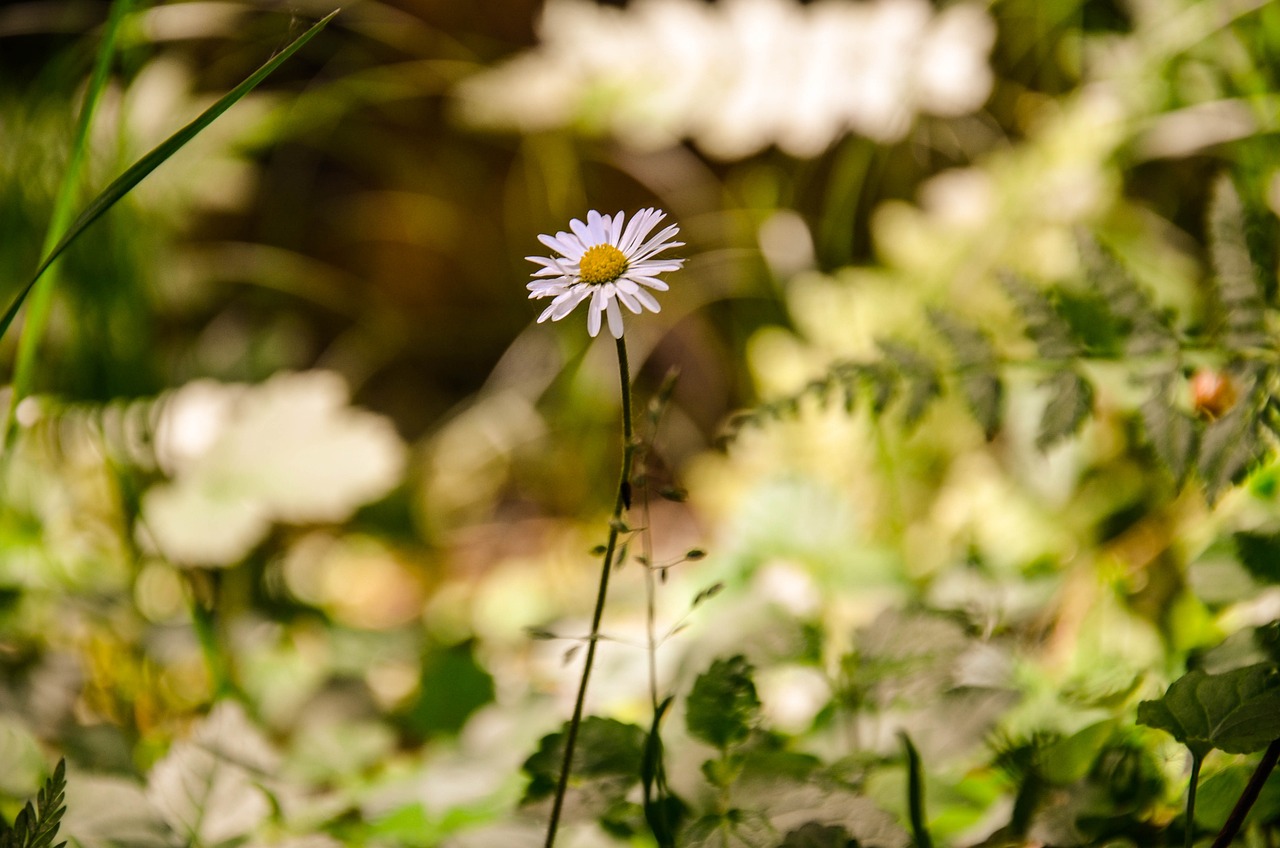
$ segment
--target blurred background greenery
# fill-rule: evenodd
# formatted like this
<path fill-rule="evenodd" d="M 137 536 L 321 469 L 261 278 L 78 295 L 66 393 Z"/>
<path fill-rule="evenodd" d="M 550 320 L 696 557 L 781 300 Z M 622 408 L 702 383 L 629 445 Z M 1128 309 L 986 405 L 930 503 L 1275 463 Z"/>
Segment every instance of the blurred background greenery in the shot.
<path fill-rule="evenodd" d="M 938 833 L 955 844 L 979 844 L 1006 823 L 1021 779 L 1016 753 L 1094 729 L 1030 832 L 1046 844 L 1084 844 L 1165 827 L 1178 811 L 1180 749 L 1132 725 L 1133 707 L 1222 639 L 1280 617 L 1280 596 L 1234 541 L 1280 530 L 1271 452 L 1215 502 L 1170 474 L 1141 435 L 1144 362 L 1127 356 L 1076 244 L 1087 231 L 1130 273 L 1180 338 L 1198 340 L 1217 320 L 1206 213 L 1217 178 L 1232 177 L 1266 268 L 1260 297 L 1276 302 L 1275 217 L 1280 207 L 1280 5 L 1246 0 L 722 0 L 352 1 L 314 41 L 113 209 L 61 261 L 32 396 L 19 407 L 20 436 L 4 462 L 0 550 L 0 810 L 9 818 L 63 753 L 71 760 L 68 832 L 81 844 L 487 844 L 536 840 L 537 819 L 517 816 L 522 762 L 567 715 L 576 678 L 567 640 L 530 639 L 528 628 L 574 637 L 585 629 L 619 448 L 613 352 L 584 333 L 580 316 L 541 326 L 523 288 L 538 241 L 588 211 L 663 207 L 688 242 L 660 314 L 630 320 L 627 334 L 641 407 L 673 367 L 680 373 L 646 471 L 689 497 L 651 505 L 652 563 L 675 563 L 658 593 L 660 629 L 688 625 L 657 652 L 660 687 L 680 696 L 715 657 L 744 652 L 755 665 L 766 719 L 790 748 L 845 763 L 862 792 L 898 813 L 903 775 L 894 730 L 908 727 L 929 764 Z M 324 4 L 210 1 L 139 4 L 127 19 L 81 183 L 85 200 L 327 12 Z M 0 288 L 16 290 L 36 266 L 108 2 L 33 0 L 0 8 Z M 989 435 L 956 395 L 933 402 L 918 421 L 812 405 L 720 442 L 733 411 L 797 393 L 836 363 L 875 355 L 887 336 L 936 352 L 930 307 L 984 328 L 1005 364 L 1000 427 Z M 1000 271 L 1046 286 L 1081 337 L 1080 360 L 1095 394 L 1084 427 L 1046 446 L 1036 437 L 1048 396 Z M 633 560 L 617 574 L 590 710 L 649 727 L 644 568 Z M 1167 370 L 1187 414 L 1204 413 L 1192 372 L 1232 365 L 1213 345 L 1185 344 Z M 673 745 L 672 786 L 698 798 L 697 756 Z M 572 844 L 613 843 L 583 815 Z M 1225 758 L 1207 767 L 1233 781 L 1246 760 Z M 11 374 L 17 333 L 0 342 L 0 368 Z M 684 618 L 698 592 L 718 583 L 726 589 Z M 1204 816 L 1226 816 L 1227 790 Z"/>

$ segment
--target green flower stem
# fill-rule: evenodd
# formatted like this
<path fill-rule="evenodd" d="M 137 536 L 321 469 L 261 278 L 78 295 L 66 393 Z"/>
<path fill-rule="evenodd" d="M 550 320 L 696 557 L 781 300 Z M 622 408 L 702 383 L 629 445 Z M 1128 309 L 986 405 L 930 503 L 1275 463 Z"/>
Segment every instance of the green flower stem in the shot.
<path fill-rule="evenodd" d="M 1268 746 L 1242 794 L 1212 845 L 1212 848 L 1227 848 L 1233 841 L 1241 828 L 1248 813 L 1256 801 L 1264 785 L 1280 759 L 1280 740 L 1275 740 Z"/>
<path fill-rule="evenodd" d="M 1195 824 L 1194 817 L 1198 780 L 1203 759 L 1203 755 L 1192 752 L 1192 765 L 1188 792 L 1184 841 L 1184 848 L 1192 848 L 1194 842 Z"/>
<path fill-rule="evenodd" d="M 581 723 L 587 689 L 599 638 L 600 625 L 606 600 L 610 575 L 613 569 L 618 540 L 623 526 L 621 516 L 630 505 L 630 481 L 636 448 L 632 420 L 629 364 L 624 339 L 618 338 L 616 344 L 618 357 L 622 404 L 623 440 L 622 465 L 613 512 L 609 525 L 609 535 L 603 556 L 600 580 L 584 664 L 573 713 L 565 739 L 564 758 L 549 820 L 545 844 L 546 848 L 553 848 L 569 780 L 579 727 Z"/>
<path fill-rule="evenodd" d="M 223 646 L 215 611 L 220 593 L 221 573 L 187 569 L 188 593 L 193 628 L 202 652 L 216 698 L 236 693 L 228 656 Z"/>

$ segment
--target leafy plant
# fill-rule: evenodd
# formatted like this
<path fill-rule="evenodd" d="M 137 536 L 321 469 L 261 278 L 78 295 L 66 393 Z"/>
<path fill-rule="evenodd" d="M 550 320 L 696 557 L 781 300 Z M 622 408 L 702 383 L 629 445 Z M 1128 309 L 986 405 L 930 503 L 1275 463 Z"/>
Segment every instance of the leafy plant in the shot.
<path fill-rule="evenodd" d="M 0 848 L 64 848 L 65 842 L 54 844 L 62 817 L 66 810 L 64 805 L 66 785 L 65 774 L 65 760 L 59 760 L 58 764 L 41 789 L 34 804 L 28 801 L 10 827 L 0 818 Z"/>

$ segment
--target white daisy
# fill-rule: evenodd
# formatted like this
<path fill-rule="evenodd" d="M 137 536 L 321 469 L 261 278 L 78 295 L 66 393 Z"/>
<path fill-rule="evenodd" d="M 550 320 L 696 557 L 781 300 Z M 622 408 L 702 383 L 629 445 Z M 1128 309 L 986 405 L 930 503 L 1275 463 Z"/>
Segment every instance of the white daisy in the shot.
<path fill-rule="evenodd" d="M 553 297 L 553 302 L 539 315 L 538 322 L 562 319 L 589 297 L 587 323 L 590 336 L 595 337 L 600 330 L 602 313 L 606 314 L 611 335 L 620 339 L 624 330 L 619 301 L 634 314 L 646 309 L 656 313 L 661 307 L 648 289 L 664 292 L 670 287 L 655 275 L 678 270 L 683 264 L 683 259 L 653 257 L 669 248 L 683 246 L 683 242 L 671 241 L 678 233 L 677 225 L 669 225 L 650 238 L 649 233 L 665 216 L 664 212 L 649 207 L 639 211 L 624 228 L 624 214 L 602 215 L 593 210 L 588 213 L 586 223 L 574 218 L 569 225 L 572 232 L 559 232 L 555 236 L 539 235 L 539 240 L 560 255 L 549 257 L 525 257 L 543 267 L 532 275 L 535 279 L 527 285 L 531 299 Z"/>

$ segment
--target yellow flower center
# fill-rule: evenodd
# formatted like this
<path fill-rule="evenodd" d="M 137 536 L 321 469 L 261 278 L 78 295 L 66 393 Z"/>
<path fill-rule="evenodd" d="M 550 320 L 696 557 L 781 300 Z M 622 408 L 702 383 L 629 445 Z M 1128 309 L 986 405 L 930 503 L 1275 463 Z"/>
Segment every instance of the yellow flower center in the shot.
<path fill-rule="evenodd" d="M 601 244 L 590 247 L 580 258 L 580 279 L 587 284 L 604 284 L 616 280 L 627 270 L 628 264 L 626 256 L 616 247 L 610 244 Z"/>

